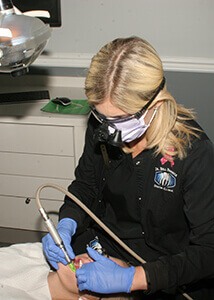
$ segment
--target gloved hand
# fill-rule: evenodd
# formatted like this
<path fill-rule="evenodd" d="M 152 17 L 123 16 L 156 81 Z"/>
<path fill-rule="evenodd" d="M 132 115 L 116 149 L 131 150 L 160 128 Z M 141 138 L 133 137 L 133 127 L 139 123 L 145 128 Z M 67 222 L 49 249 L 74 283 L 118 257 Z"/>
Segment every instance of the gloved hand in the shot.
<path fill-rule="evenodd" d="M 42 238 L 43 250 L 45 254 L 47 259 L 53 267 L 57 270 L 58 270 L 58 263 L 60 262 L 64 264 L 65 265 L 67 265 L 67 262 L 65 258 L 64 254 L 61 249 L 57 246 L 49 233 Z M 76 256 L 75 255 L 71 246 L 71 243 L 72 237 L 75 233 L 76 232 L 77 224 L 73 219 L 67 218 L 63 218 L 65 219 L 60 220 L 57 226 L 57 229 L 60 236 L 64 243 L 64 245 L 67 251 L 70 258 L 72 259 Z"/>
<path fill-rule="evenodd" d="M 88 290 L 94 292 L 106 294 L 123 292 L 130 293 L 135 272 L 135 268 L 133 266 L 125 268 L 120 266 L 111 260 L 101 255 L 93 249 L 87 246 L 87 250 L 90 257 L 95 261 L 87 264 L 83 264 L 81 268 L 76 271 L 77 282 L 80 291 L 84 290 Z"/>

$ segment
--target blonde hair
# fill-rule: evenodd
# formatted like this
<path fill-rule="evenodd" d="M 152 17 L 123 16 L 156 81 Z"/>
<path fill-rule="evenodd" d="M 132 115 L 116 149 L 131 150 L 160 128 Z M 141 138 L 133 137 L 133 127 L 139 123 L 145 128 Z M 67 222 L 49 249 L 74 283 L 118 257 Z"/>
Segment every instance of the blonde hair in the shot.
<path fill-rule="evenodd" d="M 85 82 L 85 91 L 90 105 L 95 105 L 109 99 L 117 107 L 129 114 L 133 114 L 137 112 L 154 96 L 162 81 L 164 76 L 162 63 L 155 49 L 146 41 L 138 37 L 132 37 L 128 38 L 120 38 L 113 41 L 104 46 L 100 50 L 93 58 Z M 152 104 L 162 100 L 162 102 L 155 117 L 146 133 L 147 143 L 147 148 L 155 148 L 155 153 L 172 156 L 177 156 L 181 159 L 186 156 L 186 148 L 191 145 L 192 136 L 197 136 L 196 129 L 188 125 L 185 121 L 194 119 L 194 114 L 192 110 L 179 105 L 168 91 L 165 85 L 154 100 Z M 128 148 L 124 148 L 125 153 Z"/>

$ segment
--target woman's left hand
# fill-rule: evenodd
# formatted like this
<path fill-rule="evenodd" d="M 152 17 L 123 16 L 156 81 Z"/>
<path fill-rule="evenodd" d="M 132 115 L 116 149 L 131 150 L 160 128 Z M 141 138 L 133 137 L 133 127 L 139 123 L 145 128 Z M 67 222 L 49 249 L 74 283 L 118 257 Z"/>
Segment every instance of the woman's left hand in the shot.
<path fill-rule="evenodd" d="M 80 291 L 86 290 L 98 293 L 108 294 L 115 293 L 119 293 L 123 292 L 127 293 L 131 292 L 131 288 L 135 272 L 135 268 L 133 266 L 129 267 L 122 267 L 117 264 L 111 260 L 101 255 L 93 249 L 87 246 L 88 255 L 95 261 L 84 265 L 76 271 L 77 282 Z"/>

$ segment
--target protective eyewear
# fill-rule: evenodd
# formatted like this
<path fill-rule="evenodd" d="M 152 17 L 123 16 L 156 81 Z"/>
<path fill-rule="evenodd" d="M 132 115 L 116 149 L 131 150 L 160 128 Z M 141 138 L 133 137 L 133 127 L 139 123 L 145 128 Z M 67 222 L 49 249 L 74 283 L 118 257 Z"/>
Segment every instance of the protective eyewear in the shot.
<path fill-rule="evenodd" d="M 102 114 L 98 112 L 94 106 L 91 106 L 91 112 L 94 116 L 100 123 L 104 123 L 105 122 L 109 124 L 115 123 L 119 123 L 129 121 L 129 120 L 134 118 L 135 116 L 135 114 L 131 115 L 122 116 L 118 117 L 107 117 Z"/>
<path fill-rule="evenodd" d="M 165 84 L 165 77 L 163 77 L 163 79 L 160 85 L 157 89 L 157 90 L 153 96 L 147 103 L 146 105 L 142 107 L 139 111 L 134 114 L 124 116 L 116 117 L 107 117 L 104 115 L 98 112 L 94 106 L 91 106 L 91 112 L 97 120 L 101 123 L 105 122 L 111 125 L 113 124 L 111 123 L 119 123 L 128 121 L 134 118 L 139 119 L 148 108 L 161 90 L 162 90 Z"/>

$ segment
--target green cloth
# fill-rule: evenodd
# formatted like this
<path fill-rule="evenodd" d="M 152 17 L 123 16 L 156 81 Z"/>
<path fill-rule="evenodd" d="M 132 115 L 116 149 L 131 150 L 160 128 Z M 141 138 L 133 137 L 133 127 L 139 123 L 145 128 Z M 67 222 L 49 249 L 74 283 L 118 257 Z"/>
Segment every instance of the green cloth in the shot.
<path fill-rule="evenodd" d="M 71 103 L 70 104 L 65 106 L 61 104 L 57 104 L 52 102 L 52 100 L 49 101 L 45 106 L 41 108 L 42 111 L 52 113 L 68 114 L 79 115 L 84 115 L 89 113 L 90 112 L 90 108 L 88 103 L 87 100 L 79 100 L 71 99 Z"/>

